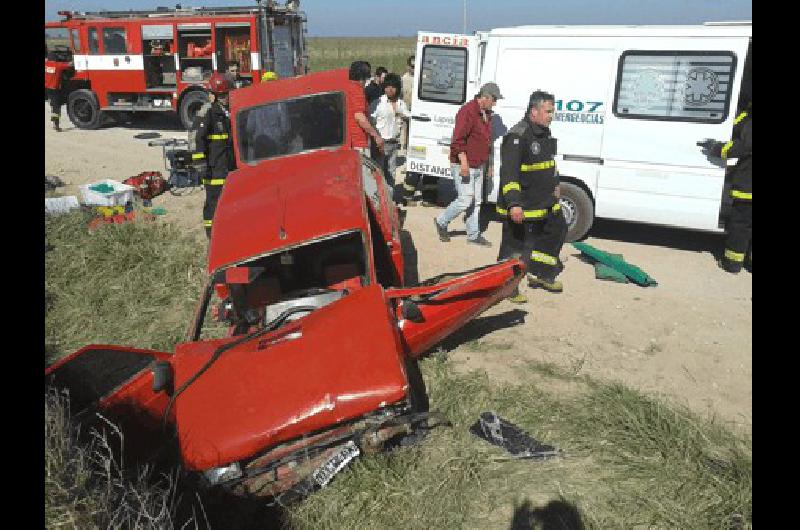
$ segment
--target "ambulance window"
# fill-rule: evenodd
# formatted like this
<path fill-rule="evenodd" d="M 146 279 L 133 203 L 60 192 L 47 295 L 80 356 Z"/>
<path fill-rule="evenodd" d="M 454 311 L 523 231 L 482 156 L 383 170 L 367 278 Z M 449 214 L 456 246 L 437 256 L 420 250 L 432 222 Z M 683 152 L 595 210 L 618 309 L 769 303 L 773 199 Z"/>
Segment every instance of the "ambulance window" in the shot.
<path fill-rule="evenodd" d="M 681 51 L 627 51 L 620 58 L 616 92 L 613 109 L 616 117 L 623 118 L 711 123 L 722 123 L 728 115 L 737 57 L 731 52 Z"/>
<path fill-rule="evenodd" d="M 419 98 L 423 100 L 453 104 L 463 104 L 466 98 L 466 89 L 467 49 L 445 46 L 428 45 L 423 48 L 422 59 L 422 65 L 420 77 Z"/>
<path fill-rule="evenodd" d="M 66 28 L 45 28 L 45 43 L 48 50 L 61 49 L 69 49 L 69 35 Z"/>
<path fill-rule="evenodd" d="M 103 34 L 104 52 L 107 54 L 127 54 L 126 33 L 124 28 L 115 27 L 103 28 Z"/>
<path fill-rule="evenodd" d="M 97 28 L 89 28 L 88 33 L 89 46 L 89 50 L 90 54 L 99 54 L 99 43 L 97 33 Z"/>

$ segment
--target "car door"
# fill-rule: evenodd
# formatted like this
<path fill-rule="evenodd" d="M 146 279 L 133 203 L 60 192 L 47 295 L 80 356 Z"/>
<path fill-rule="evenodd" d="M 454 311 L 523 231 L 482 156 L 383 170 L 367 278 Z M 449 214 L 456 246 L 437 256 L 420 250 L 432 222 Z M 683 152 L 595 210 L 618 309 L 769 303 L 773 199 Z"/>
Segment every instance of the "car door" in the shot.
<path fill-rule="evenodd" d="M 420 32 L 418 36 L 416 69 L 414 83 L 415 89 L 412 99 L 412 114 L 409 127 L 409 142 L 406 171 L 442 177 L 450 178 L 449 148 L 454 126 L 456 114 L 462 105 L 475 95 L 479 88 L 479 36 L 473 36 Z"/>
<path fill-rule="evenodd" d="M 510 295 L 524 275 L 525 267 L 520 259 L 511 259 L 465 272 L 440 275 L 424 282 L 419 287 L 386 289 L 387 300 L 393 301 L 398 321 L 399 332 L 407 355 L 416 358 L 490 307 Z"/>

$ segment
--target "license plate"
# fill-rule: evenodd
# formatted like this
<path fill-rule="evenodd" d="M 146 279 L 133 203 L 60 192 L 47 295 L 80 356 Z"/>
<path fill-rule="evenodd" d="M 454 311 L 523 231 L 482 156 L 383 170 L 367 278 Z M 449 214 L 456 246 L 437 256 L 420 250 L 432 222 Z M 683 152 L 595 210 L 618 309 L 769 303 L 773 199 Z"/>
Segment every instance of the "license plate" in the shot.
<path fill-rule="evenodd" d="M 321 487 L 326 486 L 329 481 L 354 458 L 360 454 L 360 451 L 356 444 L 351 440 L 338 452 L 333 455 L 312 474 L 312 479 Z"/>

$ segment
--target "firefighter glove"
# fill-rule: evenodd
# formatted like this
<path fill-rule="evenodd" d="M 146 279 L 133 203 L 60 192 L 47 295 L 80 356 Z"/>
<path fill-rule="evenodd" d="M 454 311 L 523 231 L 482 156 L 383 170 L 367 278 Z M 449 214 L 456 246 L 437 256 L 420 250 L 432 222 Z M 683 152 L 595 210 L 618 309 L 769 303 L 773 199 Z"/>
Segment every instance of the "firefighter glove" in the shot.
<path fill-rule="evenodd" d="M 702 141 L 696 142 L 698 146 L 702 147 L 703 154 L 710 157 L 721 158 L 721 152 L 724 145 L 723 143 L 712 139 L 707 139 Z"/>

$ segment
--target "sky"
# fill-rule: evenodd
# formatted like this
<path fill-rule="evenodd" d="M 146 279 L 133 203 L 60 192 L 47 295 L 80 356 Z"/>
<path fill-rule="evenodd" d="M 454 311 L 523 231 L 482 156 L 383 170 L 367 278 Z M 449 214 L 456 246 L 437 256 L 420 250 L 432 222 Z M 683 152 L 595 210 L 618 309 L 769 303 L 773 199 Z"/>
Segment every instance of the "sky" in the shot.
<path fill-rule="evenodd" d="M 434 31 L 460 33 L 464 32 L 464 3 L 467 7 L 466 33 L 501 27 L 536 24 L 696 24 L 708 21 L 752 20 L 752 0 L 554 0 L 408 0 L 300 0 L 300 8 L 307 13 L 309 36 L 413 36 L 418 31 Z M 158 6 L 173 6 L 180 1 L 183 6 L 232 6 L 255 5 L 255 0 L 45 0 L 45 20 L 57 21 L 59 10 L 94 11 L 105 10 L 154 9 Z"/>

